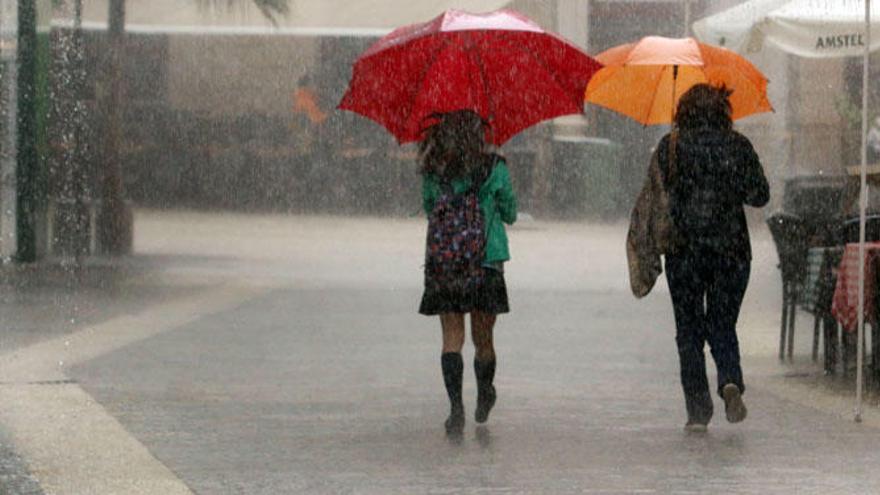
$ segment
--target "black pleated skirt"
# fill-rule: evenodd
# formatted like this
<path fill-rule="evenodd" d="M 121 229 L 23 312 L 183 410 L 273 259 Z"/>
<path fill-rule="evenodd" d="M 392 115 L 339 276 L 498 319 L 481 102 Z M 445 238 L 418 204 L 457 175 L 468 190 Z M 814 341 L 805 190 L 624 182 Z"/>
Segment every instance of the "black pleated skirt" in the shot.
<path fill-rule="evenodd" d="M 431 284 L 426 283 L 420 306 L 419 313 L 426 315 L 436 315 L 446 313 L 469 313 L 473 311 L 477 311 L 489 314 L 500 314 L 509 312 L 508 296 L 503 272 L 495 269 L 486 268 L 485 278 L 482 287 L 466 293 L 454 293 L 447 291 L 438 291 L 429 289 Z"/>

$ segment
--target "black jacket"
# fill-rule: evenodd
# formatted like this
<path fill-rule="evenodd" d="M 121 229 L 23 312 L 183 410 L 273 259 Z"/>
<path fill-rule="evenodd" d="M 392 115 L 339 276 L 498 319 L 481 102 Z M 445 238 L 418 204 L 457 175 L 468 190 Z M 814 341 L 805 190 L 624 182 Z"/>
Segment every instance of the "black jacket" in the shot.
<path fill-rule="evenodd" d="M 743 204 L 758 207 L 764 206 L 769 201 L 769 187 L 757 155 L 748 139 L 736 132 L 708 129 L 682 130 L 678 135 L 675 150 L 675 163 L 671 170 L 669 166 L 669 134 L 663 137 L 657 148 L 659 165 L 669 194 L 670 214 L 682 246 L 701 250 L 706 249 L 723 255 L 745 260 L 751 260 L 751 248 Z"/>

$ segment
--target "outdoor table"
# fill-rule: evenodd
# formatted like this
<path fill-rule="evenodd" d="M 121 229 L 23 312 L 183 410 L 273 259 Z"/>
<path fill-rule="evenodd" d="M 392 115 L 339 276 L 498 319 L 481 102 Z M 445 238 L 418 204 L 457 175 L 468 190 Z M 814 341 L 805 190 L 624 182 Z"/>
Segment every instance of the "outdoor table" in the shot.
<path fill-rule="evenodd" d="M 859 247 L 858 243 L 849 243 L 845 245 L 845 250 L 838 269 L 838 276 L 832 303 L 832 313 L 846 331 L 856 331 L 858 319 L 858 285 Z M 865 298 L 864 309 L 865 321 L 874 322 L 874 302 L 876 286 L 876 260 L 880 252 L 880 242 L 870 242 L 865 245 L 864 283 L 865 289 Z"/>
<path fill-rule="evenodd" d="M 857 329 L 858 317 L 858 281 L 859 247 L 858 243 L 847 243 L 838 270 L 838 275 L 831 308 L 832 314 L 839 321 L 846 332 L 852 333 Z M 877 315 L 877 278 L 878 272 L 877 267 L 880 260 L 880 242 L 869 242 L 865 246 L 864 283 L 865 290 L 864 313 L 865 322 L 871 324 L 872 336 L 872 371 L 875 377 L 880 377 L 880 357 L 878 353 L 880 349 L 880 334 Z"/>

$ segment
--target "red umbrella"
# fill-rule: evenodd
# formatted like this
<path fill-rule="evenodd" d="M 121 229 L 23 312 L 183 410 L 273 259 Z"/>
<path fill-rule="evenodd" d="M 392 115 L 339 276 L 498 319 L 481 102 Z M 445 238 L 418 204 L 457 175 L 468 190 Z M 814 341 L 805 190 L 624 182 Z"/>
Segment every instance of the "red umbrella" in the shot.
<path fill-rule="evenodd" d="M 402 143 L 420 140 L 425 127 L 432 123 L 431 114 L 466 109 L 474 110 L 489 122 L 488 140 L 498 146 L 520 131 L 545 119 L 582 112 L 584 92 L 590 77 L 602 66 L 564 38 L 545 31 L 523 15 L 510 10 L 500 10 L 484 14 L 473 14 L 456 10 L 450 10 L 430 21 L 398 28 L 371 46 L 355 62 L 352 80 L 338 108 L 356 112 L 383 125 Z"/>

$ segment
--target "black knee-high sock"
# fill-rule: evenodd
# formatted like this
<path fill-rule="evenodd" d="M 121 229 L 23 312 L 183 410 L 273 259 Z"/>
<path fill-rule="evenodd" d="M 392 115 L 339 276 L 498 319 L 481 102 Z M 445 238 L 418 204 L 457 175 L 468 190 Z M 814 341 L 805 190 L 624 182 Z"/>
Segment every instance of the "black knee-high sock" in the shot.
<path fill-rule="evenodd" d="M 480 360 L 476 358 L 474 360 L 474 369 L 479 391 L 483 392 L 491 386 L 493 382 L 496 368 L 496 359 L 494 358 L 487 360 Z"/>
<path fill-rule="evenodd" d="M 483 423 L 487 421 L 490 411 L 494 405 L 496 398 L 496 392 L 493 383 L 496 365 L 496 361 L 494 358 L 490 360 L 481 360 L 474 358 L 474 368 L 478 387 L 477 406 L 475 412 L 475 420 L 479 423 Z"/>
<path fill-rule="evenodd" d="M 463 365 L 463 361 L 461 353 L 446 352 L 441 355 L 441 363 L 444 381 L 451 404 L 454 408 L 463 408 L 462 397 Z"/>

